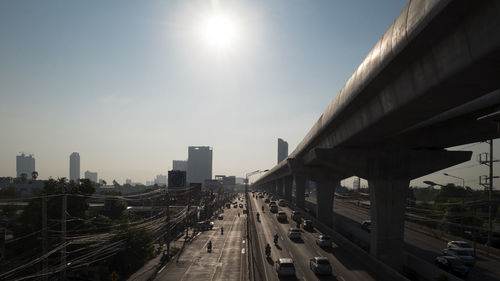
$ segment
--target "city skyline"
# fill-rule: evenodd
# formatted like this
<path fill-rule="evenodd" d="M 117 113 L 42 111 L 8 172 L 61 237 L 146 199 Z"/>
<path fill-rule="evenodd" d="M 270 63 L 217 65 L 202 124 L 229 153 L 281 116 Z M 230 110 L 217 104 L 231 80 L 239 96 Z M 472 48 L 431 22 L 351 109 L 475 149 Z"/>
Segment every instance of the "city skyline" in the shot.
<path fill-rule="evenodd" d="M 16 176 L 12 161 L 20 150 L 35 154 L 40 178 L 67 177 L 67 155 L 76 150 L 85 157 L 81 160 L 81 168 L 99 172 L 100 178 L 124 182 L 127 177 L 143 183 L 170 170 L 173 159 L 185 159 L 185 146 L 201 144 L 216 147 L 217 153 L 213 159 L 214 174 L 228 174 L 242 176 L 249 171 L 272 168 L 276 162 L 276 137 L 287 139 L 290 154 L 300 142 L 407 2 L 392 0 L 380 5 L 369 0 L 362 3 L 342 2 L 326 2 L 313 6 L 296 0 L 286 4 L 261 0 L 250 3 L 236 2 L 221 2 L 212 7 L 203 1 L 155 3 L 112 2 L 60 3 L 53 1 L 30 3 L 19 1 L 0 3 L 0 36 L 7 39 L 0 47 L 0 94 L 0 128 L 5 134 L 0 147 L 0 176 Z M 200 25 L 212 12 L 231 16 L 234 20 L 231 39 L 235 41 L 231 48 L 207 42 L 211 30 L 200 30 Z M 465 172 L 467 180 L 476 181 L 482 171 Z M 441 176 L 441 182 L 454 180 Z M 121 13 L 112 13 L 118 5 Z M 495 148 L 495 158 L 500 155 Z"/>

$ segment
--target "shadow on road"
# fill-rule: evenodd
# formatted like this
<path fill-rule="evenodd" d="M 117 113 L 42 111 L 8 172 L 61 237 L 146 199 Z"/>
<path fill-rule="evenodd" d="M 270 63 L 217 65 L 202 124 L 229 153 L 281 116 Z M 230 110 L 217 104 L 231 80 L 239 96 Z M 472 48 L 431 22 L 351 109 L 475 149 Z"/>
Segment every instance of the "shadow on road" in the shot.
<path fill-rule="evenodd" d="M 274 262 L 272 258 L 270 257 L 266 257 L 266 261 L 271 265 L 274 266 Z"/>
<path fill-rule="evenodd" d="M 279 280 L 300 280 L 295 276 L 287 276 L 285 277 L 281 276 L 283 277 L 278 277 Z"/>
<path fill-rule="evenodd" d="M 280 247 L 279 244 L 275 244 L 276 248 L 281 251 L 282 249 L 281 245 Z"/>
<path fill-rule="evenodd" d="M 296 243 L 300 243 L 303 244 L 304 242 L 305 241 L 301 238 L 295 238 L 297 239 L 292 239 L 290 240 Z"/>
<path fill-rule="evenodd" d="M 325 281 L 327 280 L 332 281 L 338 281 L 338 280 L 335 276 L 329 275 L 327 276 L 317 276 L 318 280 L 324 281 L 322 280 L 326 280 Z"/>

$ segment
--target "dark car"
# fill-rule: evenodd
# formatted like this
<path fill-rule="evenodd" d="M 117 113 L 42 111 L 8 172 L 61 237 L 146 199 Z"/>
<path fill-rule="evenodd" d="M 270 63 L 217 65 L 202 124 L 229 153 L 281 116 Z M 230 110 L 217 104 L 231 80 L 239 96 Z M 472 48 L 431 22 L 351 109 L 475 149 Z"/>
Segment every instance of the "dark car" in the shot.
<path fill-rule="evenodd" d="M 292 211 L 292 213 L 291 217 L 294 221 L 299 222 L 300 222 L 301 218 L 301 215 L 299 211 Z"/>
<path fill-rule="evenodd" d="M 199 222 L 197 225 L 198 229 L 202 231 L 205 230 L 211 230 L 213 227 L 214 223 L 209 221 L 202 221 L 204 222 Z"/>
<path fill-rule="evenodd" d="M 369 232 L 371 232 L 371 220 L 364 220 L 361 225 L 361 228 L 366 231 Z"/>
<path fill-rule="evenodd" d="M 435 264 L 440 268 L 453 274 L 465 277 L 467 276 L 469 272 L 469 268 L 462 262 L 460 258 L 453 256 L 438 256 L 435 260 Z"/>
<path fill-rule="evenodd" d="M 269 197 L 268 199 L 267 197 L 264 202 L 267 203 L 271 202 L 270 201 Z"/>
<path fill-rule="evenodd" d="M 312 221 L 310 220 L 304 220 L 303 225 L 303 229 L 311 231 L 309 230 L 313 230 L 314 226 Z"/>

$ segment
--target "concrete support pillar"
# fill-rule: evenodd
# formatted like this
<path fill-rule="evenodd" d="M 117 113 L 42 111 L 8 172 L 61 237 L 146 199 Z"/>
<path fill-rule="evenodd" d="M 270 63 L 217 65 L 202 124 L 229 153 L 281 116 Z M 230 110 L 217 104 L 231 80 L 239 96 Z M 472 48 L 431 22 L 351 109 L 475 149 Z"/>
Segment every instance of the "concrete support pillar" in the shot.
<path fill-rule="evenodd" d="M 370 253 L 388 265 L 399 271 L 402 270 L 404 258 L 403 254 L 404 240 L 404 217 L 407 193 L 410 179 L 409 172 L 410 159 L 405 155 L 394 153 L 389 153 L 383 156 L 378 155 L 378 158 L 370 160 L 370 165 L 368 175 L 368 181 L 370 193 L 371 209 L 371 234 Z"/>
<path fill-rule="evenodd" d="M 404 259 L 402 250 L 404 246 L 404 219 L 407 191 L 409 184 L 409 179 L 388 179 L 369 179 L 369 185 L 371 205 L 371 240 L 370 253 L 387 264 L 398 270 L 402 269 Z"/>
<path fill-rule="evenodd" d="M 292 201 L 292 189 L 293 177 L 289 176 L 285 176 L 283 180 L 284 190 L 284 199 L 290 202 Z"/>
<path fill-rule="evenodd" d="M 296 189 L 295 195 L 296 199 L 296 206 L 300 208 L 304 208 L 304 206 L 305 196 L 304 198 L 306 182 L 306 177 L 301 175 L 296 174 L 295 176 L 294 174 L 294 178 Z"/>
<path fill-rule="evenodd" d="M 276 190 L 276 194 L 279 196 L 283 196 L 284 194 L 283 182 L 284 182 L 282 178 L 275 180 Z"/>
<path fill-rule="evenodd" d="M 318 220 L 328 226 L 333 226 L 333 210 L 334 194 L 335 190 L 340 184 L 340 179 L 337 179 L 329 177 L 320 177 L 316 182 L 317 201 L 317 205 L 316 216 Z"/>

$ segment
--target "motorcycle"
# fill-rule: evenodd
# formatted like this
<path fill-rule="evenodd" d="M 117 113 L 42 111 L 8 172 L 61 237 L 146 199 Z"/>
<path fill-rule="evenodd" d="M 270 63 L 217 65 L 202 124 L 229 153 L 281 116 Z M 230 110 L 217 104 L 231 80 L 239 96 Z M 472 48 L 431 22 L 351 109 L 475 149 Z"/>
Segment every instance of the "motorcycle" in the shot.
<path fill-rule="evenodd" d="M 265 251 L 267 258 L 269 258 L 271 253 L 271 248 L 269 244 L 267 244 L 265 250 Z"/>
<path fill-rule="evenodd" d="M 212 249 L 212 243 L 210 240 L 207 246 L 207 252 L 210 253 Z"/>
<path fill-rule="evenodd" d="M 222 236 L 224 232 L 224 228 L 222 227 L 221 227 L 221 234 Z"/>
<path fill-rule="evenodd" d="M 278 238 L 279 238 L 277 234 L 275 234 L 274 237 L 274 244 L 277 245 L 278 243 Z"/>
<path fill-rule="evenodd" d="M 262 212 L 264 212 L 264 206 L 262 206 Z"/>

